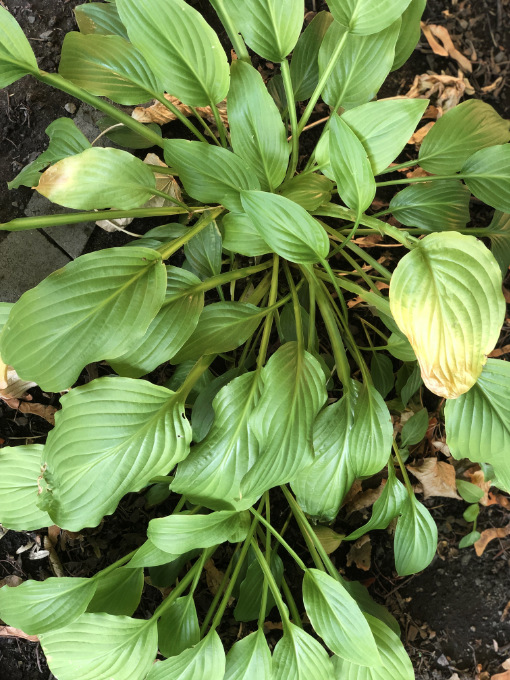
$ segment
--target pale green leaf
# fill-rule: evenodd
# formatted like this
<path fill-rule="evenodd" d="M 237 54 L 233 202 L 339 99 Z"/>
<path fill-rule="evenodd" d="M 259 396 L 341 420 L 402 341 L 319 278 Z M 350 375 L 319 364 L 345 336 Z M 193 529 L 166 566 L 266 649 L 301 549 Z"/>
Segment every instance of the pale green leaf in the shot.
<path fill-rule="evenodd" d="M 473 237 L 453 232 L 441 232 L 427 235 L 416 248 L 402 258 L 393 274 L 390 287 L 390 305 L 393 316 L 401 331 L 407 336 L 418 358 L 424 382 L 431 391 L 442 397 L 455 398 L 468 391 L 479 377 L 488 354 L 492 351 L 498 339 L 505 312 L 505 303 L 501 288 L 501 274 L 496 261 L 488 249 Z"/>
<path fill-rule="evenodd" d="M 74 10 L 76 19 L 80 32 L 84 34 L 117 35 L 127 39 L 127 32 L 125 27 L 121 21 L 115 3 L 108 4 L 93 2 L 88 4 L 78 5 Z"/>
<path fill-rule="evenodd" d="M 222 643 L 217 633 L 213 630 L 200 642 L 193 648 L 185 650 L 180 654 L 165 661 L 155 664 L 148 675 L 146 680 L 196 680 L 200 679 L 215 680 L 223 680 L 225 669 L 225 654 Z"/>
<path fill-rule="evenodd" d="M 287 133 L 279 112 L 258 71 L 250 65 L 240 60 L 232 62 L 231 73 L 231 85 L 228 97 L 228 114 L 232 145 L 234 152 L 247 161 L 254 169 L 262 189 L 272 191 L 278 187 L 284 179 L 287 168 L 290 149 L 287 139 Z"/>
<path fill-rule="evenodd" d="M 395 50 L 395 58 L 391 71 L 396 70 L 403 66 L 411 56 L 420 39 L 421 33 L 421 29 L 420 22 L 426 6 L 426 0 L 412 0 L 402 15 L 402 21 L 400 31 Z"/>
<path fill-rule="evenodd" d="M 85 613 L 69 626 L 40 636 L 42 647 L 51 671 L 58 680 L 100 680 L 141 680 L 150 670 L 157 653 L 157 629 L 155 620 L 140 620 L 122 616 Z"/>
<path fill-rule="evenodd" d="M 38 478 L 41 473 L 41 457 L 43 450 L 43 445 L 26 445 L 28 446 L 7 447 L 0 449 L 0 523 L 7 529 L 18 531 L 34 531 L 52 525 L 53 521 L 45 511 L 40 510 L 37 506 Z"/>
<path fill-rule="evenodd" d="M 179 394 L 147 382 L 126 378 L 104 377 L 74 389 L 62 398 L 62 410 L 56 414 L 56 425 L 49 435 L 43 457 L 46 466 L 45 479 L 48 487 L 42 497 L 49 513 L 58 526 L 74 531 L 98 525 L 104 515 L 113 513 L 123 495 L 144 488 L 152 477 L 166 474 L 188 454 L 191 437 L 191 428 L 184 414 L 184 405 Z"/>
<path fill-rule="evenodd" d="M 226 55 L 216 34 L 198 11 L 182 0 L 118 0 L 117 6 L 121 19 L 127 28 L 130 40 L 143 54 L 154 74 L 158 77 L 166 92 L 175 96 L 188 106 L 206 106 L 220 102 L 226 97 L 229 87 L 229 69 Z"/>
<path fill-rule="evenodd" d="M 313 211 L 331 200 L 333 185 L 329 179 L 323 175 L 316 173 L 296 175 L 284 183 L 280 188 L 280 193 L 287 198 L 295 202 L 308 211 Z"/>
<path fill-rule="evenodd" d="M 467 481 L 456 479 L 456 486 L 460 496 L 468 503 L 478 503 L 484 495 L 484 490 L 477 485 Z M 447 406 L 448 404 L 451 402 L 447 402 Z M 450 418 L 449 414 L 447 417 Z M 453 422 L 455 423 L 455 419 Z M 445 413 L 446 416 L 446 410 Z"/>
<path fill-rule="evenodd" d="M 419 443 L 424 437 L 428 428 L 429 420 L 428 412 L 426 408 L 422 408 L 408 419 L 403 426 L 401 434 L 401 443 L 403 447 L 411 446 Z"/>
<path fill-rule="evenodd" d="M 143 104 L 162 92 L 162 87 L 150 69 L 143 55 L 128 40 L 116 35 L 85 34 L 76 32 L 68 32 L 64 40 L 59 70 L 61 76 L 94 95 L 106 97 L 117 103 L 127 105 Z"/>
<path fill-rule="evenodd" d="M 25 75 L 33 73 L 38 73 L 39 69 L 36 59 L 29 42 L 25 36 L 21 28 L 9 11 L 0 5 L 0 88 L 6 87 Z"/>
<path fill-rule="evenodd" d="M 150 540 L 146 540 L 138 550 L 125 567 L 132 569 L 136 569 L 140 567 L 151 567 L 165 565 L 178 559 L 179 555 L 166 552 L 156 547 Z"/>
<path fill-rule="evenodd" d="M 256 227 L 246 214 L 232 212 L 225 215 L 222 219 L 223 243 L 224 248 L 233 252 L 250 257 L 253 257 L 270 253 L 271 251 L 270 247 L 265 243 Z"/>
<path fill-rule="evenodd" d="M 168 658 L 177 656 L 183 652 L 199 643 L 200 639 L 200 628 L 194 600 L 192 594 L 188 596 L 177 598 L 172 604 L 163 614 L 158 623 L 158 640 L 159 650 L 162 655 Z"/>
<path fill-rule="evenodd" d="M 256 559 L 252 561 L 247 570 L 245 578 L 242 580 L 236 606 L 234 610 L 234 616 L 237 621 L 247 622 L 254 621 L 258 619 L 261 607 L 260 603 L 264 582 L 264 574 L 259 563 Z M 273 551 L 271 555 L 271 571 L 277 585 L 281 585 L 284 570 L 284 566 L 282 561 L 278 554 Z M 267 598 L 265 613 L 266 618 L 276 604 L 273 594 L 269 590 Z"/>
<path fill-rule="evenodd" d="M 338 580 L 318 569 L 308 569 L 305 573 L 303 584 L 303 599 L 306 611 L 314 629 L 334 653 L 353 663 L 364 663 L 371 666 L 377 666 L 380 662 L 374 638 L 366 619 L 356 602 Z"/>
<path fill-rule="evenodd" d="M 459 548 L 461 549 L 472 546 L 475 543 L 481 539 L 481 535 L 479 531 L 472 531 L 461 539 L 459 543 Z"/>
<path fill-rule="evenodd" d="M 343 584 L 345 588 L 351 595 L 355 599 L 363 613 L 377 618 L 390 628 L 398 636 L 400 636 L 400 627 L 398 622 L 394 616 L 389 612 L 387 608 L 380 604 L 376 603 L 369 593 L 368 589 L 359 582 L 355 581 L 345 581 L 344 579 Z"/>
<path fill-rule="evenodd" d="M 151 520 L 148 529 L 148 537 L 154 545 L 162 550 L 178 554 L 184 553 L 195 548 L 207 548 L 228 541 L 234 543 L 244 540 L 246 536 L 250 522 L 250 515 L 246 512 L 240 513 L 233 511 L 221 511 L 205 515 L 190 515 L 183 513 L 174 514 L 168 517 Z"/>
<path fill-rule="evenodd" d="M 510 213 L 510 143 L 481 149 L 471 156 L 465 163 L 461 169 L 461 174 L 471 192 L 479 199 L 498 210 L 506 213 Z"/>
<path fill-rule="evenodd" d="M 10 626 L 20 629 L 29 635 L 37 635 L 61 628 L 71 623 L 84 613 L 96 589 L 96 583 L 94 579 L 63 577 L 59 578 L 49 578 L 44 581 L 28 580 L 16 587 L 5 586 L 0 588 L 0 618 Z"/>
<path fill-rule="evenodd" d="M 258 191 L 243 191 L 241 195 L 243 208 L 252 221 L 263 239 L 274 251 L 286 259 L 299 264 L 310 264 L 315 263 L 326 257 L 329 251 L 329 242 L 326 232 L 317 221 L 303 208 L 289 199 L 279 195 Z"/>
<path fill-rule="evenodd" d="M 469 157 L 478 151 L 486 147 L 502 144 L 510 140 L 510 123 L 499 116 L 493 107 L 483 101 L 472 99 L 464 102 L 446 112 L 435 124 L 424 139 L 420 148 L 419 163 L 426 171 L 436 174 L 451 174 L 460 170 Z"/>
<path fill-rule="evenodd" d="M 242 495 L 259 495 L 271 487 L 286 483 L 294 478 L 299 471 L 311 463 L 314 457 L 312 441 L 313 422 L 326 400 L 325 377 L 319 362 L 295 342 L 290 342 L 280 347 L 271 357 L 261 373 L 262 385 L 260 398 L 249 420 L 249 428 L 259 442 L 259 455 L 253 466 L 241 481 Z"/>
<path fill-rule="evenodd" d="M 327 652 L 317 640 L 296 625 L 287 624 L 283 637 L 276 645 L 273 654 L 273 675 L 274 679 L 287 677 L 293 680 L 335 680 L 334 670 Z"/>
<path fill-rule="evenodd" d="M 176 168 L 185 190 L 192 197 L 204 203 L 222 203 L 229 210 L 236 212 L 243 212 L 240 196 L 241 191 L 247 189 L 259 189 L 259 184 L 255 172 L 248 162 L 228 150 L 201 142 L 189 141 L 181 139 L 166 140 L 165 149 L 165 160 L 171 166 Z"/>
<path fill-rule="evenodd" d="M 156 184 L 155 176 L 147 164 L 126 151 L 110 148 L 94 147 L 59 161 L 43 172 L 36 190 L 54 203 L 70 208 L 88 210 L 106 208 L 118 208 L 127 209 L 139 207 L 148 201 L 153 195 Z"/>
<path fill-rule="evenodd" d="M 432 231 L 463 230 L 470 219 L 470 213 L 469 209 L 471 193 L 465 185 L 456 181 L 436 181 L 411 185 L 402 191 L 398 192 L 391 200 L 388 210 L 404 225 L 419 227 Z"/>
<path fill-rule="evenodd" d="M 464 511 L 463 515 L 463 519 L 468 522 L 474 522 L 479 515 L 480 509 L 478 502 L 471 505 Z"/>
<path fill-rule="evenodd" d="M 108 249 L 82 256 L 52 274 L 31 290 L 25 293 L 14 306 L 0 338 L 0 354 L 6 363 L 15 367 L 21 378 L 35 381 L 46 391 L 55 392 L 70 388 L 85 365 L 105 358 L 122 354 L 138 337 L 142 337 L 164 301 L 166 281 L 166 271 L 159 253 L 149 249 L 136 247 Z"/>
<path fill-rule="evenodd" d="M 318 83 L 319 77 L 318 56 L 321 43 L 334 18 L 329 12 L 322 11 L 317 13 L 300 37 L 293 52 L 290 70 L 295 100 L 300 101 L 308 99 L 313 93 Z"/>
<path fill-rule="evenodd" d="M 328 4 L 335 20 L 348 29 L 352 34 L 363 35 L 369 35 L 381 31 L 400 18 L 409 5 L 410 0 L 329 0 Z"/>
<path fill-rule="evenodd" d="M 262 629 L 258 629 L 257 632 L 251 634 L 234 644 L 227 655 L 226 662 L 226 671 L 224 680 L 271 680 L 272 676 L 272 658 Z"/>
<path fill-rule="evenodd" d="M 401 515 L 398 520 L 395 535 L 394 549 L 395 555 L 395 565 L 399 576 L 407 576 L 423 570 L 431 563 L 436 551 L 438 536 L 437 527 L 429 511 L 423 504 L 419 502 L 414 495 L 408 497 L 401 507 Z"/>
<path fill-rule="evenodd" d="M 491 222 L 487 230 L 487 236 L 490 240 L 491 244 L 491 251 L 499 264 L 503 277 L 506 276 L 510 263 L 510 214 L 496 211 Z"/>
<path fill-rule="evenodd" d="M 96 579 L 96 588 L 95 593 L 87 608 L 88 612 L 97 613 L 101 612 L 113 615 L 122 615 L 129 616 L 133 615 L 139 605 L 144 585 L 144 577 L 143 568 L 136 569 L 123 567 Z"/>

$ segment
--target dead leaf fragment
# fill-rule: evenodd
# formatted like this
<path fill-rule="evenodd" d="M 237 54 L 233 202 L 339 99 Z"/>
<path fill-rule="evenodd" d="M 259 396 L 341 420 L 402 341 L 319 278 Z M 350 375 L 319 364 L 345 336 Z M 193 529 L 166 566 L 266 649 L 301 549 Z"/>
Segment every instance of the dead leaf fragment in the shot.
<path fill-rule="evenodd" d="M 387 481 L 383 480 L 380 485 L 380 486 L 374 489 L 368 489 L 357 494 L 346 506 L 347 517 L 354 512 L 359 511 L 372 506 L 380 496 Z"/>
<path fill-rule="evenodd" d="M 489 498 L 488 496 L 491 485 L 491 481 L 485 481 L 485 477 L 483 471 L 479 469 L 471 468 L 465 472 L 465 476 L 468 477 L 470 482 L 480 488 L 484 491 L 484 496 L 478 501 L 480 505 L 487 506 L 489 503 Z"/>
<path fill-rule="evenodd" d="M 42 417 L 49 423 L 54 426 L 55 420 L 54 416 L 57 410 L 56 408 L 50 405 L 44 405 L 39 403 L 35 403 L 30 401 L 25 401 L 20 403 L 18 410 L 23 413 L 28 414 L 36 415 Z"/>
<path fill-rule="evenodd" d="M 472 73 L 472 62 L 455 47 L 447 29 L 443 26 L 431 24 L 426 24 L 421 21 L 421 28 L 430 46 L 436 55 L 453 58 L 464 72 L 468 73 Z"/>
<path fill-rule="evenodd" d="M 422 485 L 425 499 L 434 496 L 454 498 L 459 500 L 461 499 L 456 490 L 456 477 L 455 468 L 449 462 L 439 461 L 436 457 L 432 457 L 423 460 L 421 465 L 408 465 L 407 468 L 412 474 L 418 478 Z"/>
<path fill-rule="evenodd" d="M 408 143 L 418 146 L 422 144 L 423 140 L 428 133 L 435 124 L 435 121 L 431 121 L 414 132 L 410 139 Z"/>
<path fill-rule="evenodd" d="M 436 109 L 436 119 L 458 104 L 464 95 L 472 95 L 476 92 L 460 69 L 457 76 L 448 75 L 443 73 L 439 74 L 432 71 L 422 74 L 416 75 L 413 83 L 406 96 L 409 98 L 426 98 L 433 101 Z"/>
<path fill-rule="evenodd" d="M 139 122 L 144 123 L 156 123 L 161 125 L 176 120 L 177 116 L 159 101 L 154 100 L 154 103 L 148 107 L 136 107 L 132 113 L 132 117 Z M 194 114 L 190 107 L 185 105 L 177 98 L 169 94 L 165 94 L 165 99 L 175 106 L 184 116 L 189 117 Z M 197 107 L 196 110 L 211 123 L 215 123 L 214 115 L 212 111 L 211 107 Z M 217 105 L 222 120 L 224 124 L 228 124 L 226 100 Z"/>
<path fill-rule="evenodd" d="M 491 676 L 491 680 L 510 680 L 510 670 L 506 670 L 505 672 L 496 674 L 496 675 Z"/>
<path fill-rule="evenodd" d="M 474 544 L 475 550 L 478 556 L 481 556 L 490 542 L 497 538 L 504 538 L 510 534 L 510 524 L 505 527 L 496 528 L 492 528 L 485 530 L 481 533 L 481 538 Z"/>
<path fill-rule="evenodd" d="M 24 639 L 33 642 L 38 642 L 39 638 L 36 636 L 30 636 L 26 634 L 22 631 L 18 629 L 8 626 L 4 625 L 0 627 L 0 637 L 14 637 Z"/>
<path fill-rule="evenodd" d="M 371 552 L 372 548 L 369 535 L 364 535 L 353 544 L 347 556 L 347 567 L 354 565 L 359 569 L 366 571 L 370 570 L 371 560 Z"/>
<path fill-rule="evenodd" d="M 206 579 L 207 585 L 212 595 L 216 595 L 224 577 L 224 572 L 221 571 L 216 567 L 213 559 L 211 559 L 205 564 L 204 569 L 206 573 Z"/>

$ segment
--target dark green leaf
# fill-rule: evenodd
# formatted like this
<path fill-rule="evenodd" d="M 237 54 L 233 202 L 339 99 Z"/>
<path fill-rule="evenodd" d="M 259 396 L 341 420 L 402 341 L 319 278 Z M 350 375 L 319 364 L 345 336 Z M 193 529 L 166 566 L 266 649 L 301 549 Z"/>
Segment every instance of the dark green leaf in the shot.
<path fill-rule="evenodd" d="M 411 56 L 420 39 L 421 33 L 420 21 L 426 6 L 426 0 L 412 0 L 402 15 L 402 22 L 395 50 L 395 58 L 391 71 L 396 70 L 403 66 Z"/>
<path fill-rule="evenodd" d="M 197 443 L 201 442 L 209 432 L 213 423 L 215 416 L 213 405 L 213 400 L 221 389 L 236 377 L 238 377 L 240 372 L 238 368 L 229 369 L 229 370 L 210 380 L 199 392 L 197 396 L 193 407 L 192 416 L 193 442 Z M 190 369 L 195 362 L 185 362 L 176 368 L 176 372 L 183 366 L 187 364 L 191 364 Z"/>
<path fill-rule="evenodd" d="M 422 408 L 408 419 L 403 426 L 401 434 L 401 442 L 403 447 L 411 446 L 419 443 L 424 437 L 428 428 L 429 419 L 427 409 Z"/>
<path fill-rule="evenodd" d="M 297 175 L 284 183 L 280 188 L 280 193 L 287 198 L 295 202 L 308 211 L 313 211 L 331 200 L 333 185 L 331 181 L 323 175 L 315 173 L 308 174 Z"/>
<path fill-rule="evenodd" d="M 95 123 L 102 132 L 108 130 L 104 136 L 119 146 L 125 147 L 131 149 L 143 149 L 150 148 L 154 145 L 153 141 L 149 140 L 145 137 L 122 124 L 119 124 L 117 120 L 108 116 L 104 116 Z M 155 123 L 150 123 L 145 127 L 162 137 L 161 127 Z"/>
<path fill-rule="evenodd" d="M 78 5 L 74 10 L 80 32 L 84 34 L 118 35 L 124 38 L 128 38 L 126 29 L 120 19 L 115 3 L 108 4 L 92 2 L 87 4 Z"/>
<path fill-rule="evenodd" d="M 471 505 L 464 511 L 463 516 L 464 520 L 468 522 L 474 522 L 479 515 L 480 509 L 478 503 L 474 503 L 476 504 Z"/>
<path fill-rule="evenodd" d="M 215 222 L 212 222 L 184 245 L 184 253 L 188 263 L 193 271 L 202 281 L 212 276 L 218 275 L 221 271 L 222 253 L 222 240 L 221 235 Z"/>
<path fill-rule="evenodd" d="M 225 215 L 222 220 L 223 240 L 223 247 L 233 252 L 250 257 L 267 254 L 272 252 L 270 248 L 262 238 L 258 230 L 248 216 L 244 213 L 236 213 L 232 212 Z"/>
<path fill-rule="evenodd" d="M 199 643 L 200 639 L 200 628 L 194 600 L 192 595 L 187 595 L 189 596 L 177 598 L 170 608 L 164 612 L 161 618 L 158 622 L 158 640 L 159 650 L 164 657 L 174 657 Z"/>
<path fill-rule="evenodd" d="M 293 52 L 290 69 L 295 100 L 300 101 L 308 99 L 313 93 L 318 83 L 319 77 L 318 55 L 321 43 L 334 18 L 330 13 L 323 11 L 317 13 L 300 37 Z"/>
<path fill-rule="evenodd" d="M 459 548 L 461 549 L 472 546 L 476 542 L 481 539 L 481 534 L 477 531 L 473 531 L 462 538 L 459 544 Z"/>
<path fill-rule="evenodd" d="M 249 566 L 245 577 L 241 584 L 237 605 L 234 611 L 234 616 L 237 621 L 246 622 L 257 620 L 260 612 L 260 605 L 262 590 L 264 582 L 264 575 L 258 561 L 254 560 Z M 271 570 L 277 584 L 280 586 L 282 580 L 284 567 L 281 559 L 274 551 L 271 556 Z M 265 613 L 266 618 L 276 604 L 271 591 L 269 591 L 267 601 Z"/>
<path fill-rule="evenodd" d="M 419 366 L 415 361 L 413 364 L 404 364 L 399 370 L 397 374 L 397 384 L 396 382 L 397 394 L 399 395 L 404 408 L 406 407 L 410 399 L 417 391 L 423 383 Z"/>
<path fill-rule="evenodd" d="M 129 616 L 133 615 L 139 605 L 144 585 L 144 574 L 142 568 L 136 569 L 123 567 L 97 579 L 97 584 L 95 593 L 87 608 L 88 612 L 97 613 L 101 612 L 113 615 L 122 615 Z"/>
<path fill-rule="evenodd" d="M 500 266 L 503 277 L 506 276 L 510 262 L 510 214 L 503 213 L 499 211 L 496 211 L 490 225 L 487 229 L 487 236 L 491 242 L 491 250 L 498 263 Z"/>
<path fill-rule="evenodd" d="M 415 226 L 433 231 L 458 230 L 465 228 L 470 219 L 469 208 L 471 193 L 467 187 L 460 182 L 452 181 L 434 181 L 434 182 L 411 185 L 394 196 L 390 202 L 389 209 L 399 222 L 407 226 Z"/>
<path fill-rule="evenodd" d="M 374 385 L 383 398 L 384 400 L 393 388 L 395 381 L 393 370 L 393 364 L 389 358 L 379 352 L 374 352 L 371 359 L 370 370 Z"/>

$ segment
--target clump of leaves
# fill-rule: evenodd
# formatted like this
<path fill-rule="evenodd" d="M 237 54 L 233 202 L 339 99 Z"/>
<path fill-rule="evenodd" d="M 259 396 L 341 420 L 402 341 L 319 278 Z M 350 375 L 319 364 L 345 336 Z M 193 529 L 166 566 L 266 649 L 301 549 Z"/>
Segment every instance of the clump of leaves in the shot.
<path fill-rule="evenodd" d="M 501 283 L 510 261 L 510 126 L 487 104 L 470 100 L 445 114 L 429 132 L 414 162 L 425 172 L 405 179 L 378 181 L 405 146 L 428 104 L 422 99 L 373 100 L 388 73 L 404 63 L 416 43 L 425 0 L 331 0 L 302 33 L 304 0 L 211 0 L 238 57 L 230 64 L 217 36 L 200 14 L 183 0 L 120 0 L 82 5 L 76 11 L 80 32 L 65 37 L 59 75 L 40 71 L 28 42 L 10 14 L 0 6 L 0 84 L 4 87 L 27 74 L 96 106 L 109 117 L 100 126 L 117 144 L 130 148 L 159 147 L 166 164 L 149 165 L 123 149 L 93 147 L 68 118 L 57 120 L 48 129 L 50 146 L 10 184 L 31 186 L 55 203 L 78 211 L 66 215 L 13 220 L 0 228 L 15 230 L 100 219 L 171 216 L 175 219 L 125 246 L 84 255 L 51 275 L 13 304 L 0 304 L 2 363 L 47 391 L 68 391 L 88 363 L 106 360 L 113 372 L 67 392 L 46 444 L 5 448 L 0 453 L 0 520 L 9 529 L 32 530 L 55 524 L 72 532 L 99 525 L 126 493 L 147 489 L 154 499 L 180 495 L 173 515 L 151 520 L 144 545 L 91 578 L 54 578 L 0 589 L 0 616 L 10 625 L 40 637 L 51 670 L 58 680 L 125 680 L 306 678 L 312 680 L 340 677 L 408 680 L 414 676 L 395 621 L 360 584 L 343 580 L 312 524 L 333 522 L 354 481 L 386 472 L 387 481 L 367 524 L 344 539 L 354 540 L 370 530 L 386 528 L 396 517 L 395 566 L 401 576 L 423 570 L 436 554 L 437 530 L 429 511 L 415 496 L 404 465 L 407 450 L 424 439 L 429 421 L 420 399 L 424 388 L 445 400 L 447 442 L 453 456 L 491 465 L 499 488 L 510 490 L 510 366 L 487 356 L 497 343 L 505 312 Z M 193 597 L 206 562 L 225 541 L 237 546 L 207 616 L 199 622 Z M 100 97 L 126 106 L 156 100 L 184 123 L 196 141 L 163 138 L 160 126 L 141 124 Z M 167 565 L 174 588 L 149 619 L 133 619 L 144 585 L 144 569 Z M 310 551 L 299 555 L 272 523 L 270 490 L 280 486 Z M 393 273 L 353 241 L 355 234 L 392 238 L 407 250 Z M 254 622 L 253 631 L 225 652 L 217 630 L 233 593 L 237 598 L 234 617 Z M 305 164 L 300 155 L 300 139 L 320 98 L 332 109 L 317 146 Z M 286 581 L 280 554 L 287 552 L 302 571 L 306 627 Z M 373 324 L 363 318 L 370 347 L 361 347 L 354 336 L 347 302 L 354 294 L 374 315 Z M 497 210 L 489 228 L 468 227 L 470 194 Z M 277 606 L 284 630 L 271 655 L 263 631 L 264 617 Z M 367 215 L 379 187 L 406 184 L 383 213 Z M 265 84 L 246 48 L 280 66 L 280 72 Z M 389 407 L 397 414 L 408 408 L 415 412 L 395 440 Z M 142 378 L 169 361 L 174 370 L 165 386 Z M 217 139 L 197 107 L 209 107 L 219 132 Z M 184 247 L 185 263 L 178 268 L 171 257 Z M 227 98 L 228 127 L 217 106 Z M 391 213 L 403 227 L 395 227 L 380 218 Z M 166 192 L 155 179 L 167 174 Z M 159 651 L 167 660 L 153 664 Z"/>

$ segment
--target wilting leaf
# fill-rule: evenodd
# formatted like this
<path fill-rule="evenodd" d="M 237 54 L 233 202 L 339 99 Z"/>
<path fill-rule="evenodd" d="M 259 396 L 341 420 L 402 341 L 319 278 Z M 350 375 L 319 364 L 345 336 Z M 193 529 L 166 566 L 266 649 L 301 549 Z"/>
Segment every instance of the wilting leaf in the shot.
<path fill-rule="evenodd" d="M 481 149 L 469 158 L 461 169 L 461 174 L 471 192 L 482 201 L 495 208 L 506 213 L 510 213 L 510 143 Z"/>
<path fill-rule="evenodd" d="M 36 59 L 29 42 L 25 36 L 21 28 L 9 11 L 0 5 L 0 88 L 6 87 L 25 75 L 38 72 L 38 65 Z"/>
<path fill-rule="evenodd" d="M 394 549 L 396 570 L 400 576 L 404 576 L 416 573 L 426 568 L 432 560 L 436 551 L 438 534 L 436 525 L 428 509 L 412 495 L 407 497 L 401 508 L 401 515 L 398 520 L 395 535 Z"/>
<path fill-rule="evenodd" d="M 469 208 L 471 193 L 467 187 L 460 182 L 452 181 L 436 181 L 412 185 L 396 194 L 392 199 L 389 206 L 389 210 L 403 225 L 420 227 L 432 231 L 460 230 L 465 228 L 470 219 Z"/>
<path fill-rule="evenodd" d="M 329 0 L 329 6 L 335 20 L 348 29 L 351 33 L 359 35 L 369 35 L 381 31 L 397 20 L 408 7 L 410 0 Z"/>

